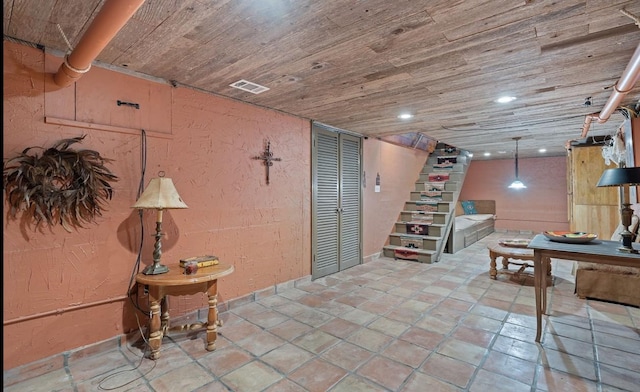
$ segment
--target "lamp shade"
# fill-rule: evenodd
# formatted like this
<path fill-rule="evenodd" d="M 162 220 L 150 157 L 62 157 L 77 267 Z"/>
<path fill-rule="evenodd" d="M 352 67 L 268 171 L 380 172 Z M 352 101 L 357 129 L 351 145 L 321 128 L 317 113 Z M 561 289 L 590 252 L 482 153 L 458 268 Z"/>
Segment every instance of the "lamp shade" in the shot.
<path fill-rule="evenodd" d="M 621 186 L 626 184 L 633 185 L 640 185 L 640 167 L 629 167 L 627 168 L 618 168 L 608 169 L 604 171 L 601 177 L 598 182 L 597 187 Z"/>
<path fill-rule="evenodd" d="M 525 184 L 524 186 L 524 183 L 518 179 L 517 179 L 513 181 L 508 187 L 512 189 L 522 189 L 527 188 Z"/>
<path fill-rule="evenodd" d="M 132 208 L 143 209 L 184 209 L 188 207 L 181 199 L 171 179 L 171 178 L 160 177 L 151 179 L 148 185 L 140 197 L 132 207 Z"/>

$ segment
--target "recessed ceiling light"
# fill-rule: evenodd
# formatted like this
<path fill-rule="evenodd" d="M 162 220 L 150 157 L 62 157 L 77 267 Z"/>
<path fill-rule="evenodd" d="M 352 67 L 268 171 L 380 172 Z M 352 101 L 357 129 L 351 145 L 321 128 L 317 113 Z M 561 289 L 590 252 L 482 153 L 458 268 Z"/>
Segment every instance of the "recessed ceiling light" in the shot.
<path fill-rule="evenodd" d="M 499 154 L 506 154 L 506 151 L 502 150 L 503 151 L 498 151 Z"/>
<path fill-rule="evenodd" d="M 473 157 L 473 153 L 468 153 L 469 158 L 470 157 Z"/>
<path fill-rule="evenodd" d="M 413 115 L 408 113 L 404 113 L 397 116 L 400 119 L 409 119 L 413 117 Z"/>
<path fill-rule="evenodd" d="M 490 156 L 492 154 L 490 152 L 486 152 L 482 155 L 486 156 Z"/>
<path fill-rule="evenodd" d="M 539 149 L 540 154 L 541 153 L 545 153 L 547 150 L 544 148 L 540 148 L 542 149 Z"/>
<path fill-rule="evenodd" d="M 495 102 L 500 103 L 508 103 L 513 101 L 516 100 L 516 97 L 512 96 L 502 96 L 495 100 Z"/>

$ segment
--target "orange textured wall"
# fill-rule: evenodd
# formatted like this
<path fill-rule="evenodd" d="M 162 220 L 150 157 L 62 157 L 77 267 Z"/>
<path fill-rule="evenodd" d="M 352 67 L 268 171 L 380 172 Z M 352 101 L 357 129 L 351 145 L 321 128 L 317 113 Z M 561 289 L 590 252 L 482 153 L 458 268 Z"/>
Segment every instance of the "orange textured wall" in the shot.
<path fill-rule="evenodd" d="M 370 138 L 363 141 L 363 167 L 365 178 L 363 193 L 363 257 L 368 258 L 381 252 L 384 245 L 388 243 L 388 235 L 395 230 L 394 225 L 397 221 L 406 201 L 410 199 L 410 192 L 415 189 L 415 183 L 429 155 L 426 151 L 397 146 L 377 139 Z M 379 172 L 381 181 L 380 192 L 375 192 L 376 177 Z"/>
<path fill-rule="evenodd" d="M 311 274 L 310 208 L 310 121 L 184 88 L 180 88 L 95 67 L 70 87 L 59 89 L 50 79 L 62 60 L 32 48 L 5 41 L 3 57 L 4 104 L 3 157 L 8 159 L 29 146 L 47 147 L 61 139 L 87 134 L 80 147 L 99 151 L 102 156 L 115 160 L 107 166 L 118 176 L 114 196 L 97 222 L 77 231 L 67 232 L 60 227 L 35 232 L 26 225 L 27 221 L 12 221 L 3 216 L 4 296 L 3 304 L 4 370 L 109 339 L 137 329 L 136 310 L 127 296 L 141 240 L 143 245 L 141 269 L 152 261 L 155 212 L 146 211 L 141 218 L 132 208 L 142 177 L 142 154 L 146 154 L 144 186 L 162 170 L 171 178 L 189 209 L 165 211 L 163 225 L 162 262 L 174 269 L 180 258 L 212 253 L 236 268 L 234 273 L 218 282 L 220 303 Z M 363 256 L 370 256 L 380 252 L 429 154 L 370 139 L 364 140 L 363 159 L 367 187 L 363 188 Z M 204 295 L 191 297 L 171 297 L 170 305 L 172 317 L 207 307 Z M 265 139 L 270 139 L 274 155 L 282 159 L 271 167 L 271 185 L 265 185 L 265 167 L 251 158 L 262 153 Z M 376 172 L 382 176 L 381 193 L 374 193 Z M 117 100 L 140 104 L 140 109 L 117 104 Z M 145 316 L 138 312 L 141 323 L 146 323 Z"/>
<path fill-rule="evenodd" d="M 216 254 L 222 262 L 235 265 L 235 272 L 219 282 L 220 302 L 310 274 L 310 125 L 308 120 L 183 88 L 179 88 L 95 67 L 74 85 L 60 90 L 49 81 L 62 60 L 38 50 L 4 41 L 4 128 L 3 158 L 10 158 L 29 146 L 49 146 L 60 139 L 88 135 L 79 147 L 97 150 L 102 156 L 115 160 L 107 166 L 119 177 L 114 196 L 97 222 L 77 231 L 67 232 L 59 227 L 36 232 L 24 225 L 25 221 L 11 221 L 3 213 L 3 275 L 4 368 L 8 369 L 75 348 L 105 340 L 137 328 L 132 306 L 126 298 L 140 242 L 141 225 L 137 212 L 131 209 L 141 178 L 143 146 L 147 156 L 144 185 L 161 170 L 172 179 L 189 209 L 167 211 L 164 215 L 162 251 L 163 263 L 175 269 L 180 258 L 205 254 Z M 145 233 L 142 268 L 151 263 L 155 213 L 150 211 L 142 214 Z M 171 299 L 172 316 L 206 307 L 205 296 Z M 271 185 L 265 185 L 265 167 L 252 157 L 261 153 L 268 138 L 275 156 L 283 159 L 271 166 Z M 140 109 L 117 105 L 117 100 L 139 103 Z M 148 133 L 143 145 L 142 128 Z"/>
<path fill-rule="evenodd" d="M 535 158 L 519 159 L 519 178 L 527 185 L 527 189 L 517 190 L 508 189 L 508 185 L 513 181 L 515 174 L 515 164 L 513 159 L 507 160 L 471 161 L 460 196 L 460 200 L 484 199 L 496 201 L 496 229 L 509 230 L 531 230 L 535 232 L 540 232 L 548 230 L 569 230 L 567 196 L 567 174 L 566 157 L 550 157 L 546 158 Z"/>

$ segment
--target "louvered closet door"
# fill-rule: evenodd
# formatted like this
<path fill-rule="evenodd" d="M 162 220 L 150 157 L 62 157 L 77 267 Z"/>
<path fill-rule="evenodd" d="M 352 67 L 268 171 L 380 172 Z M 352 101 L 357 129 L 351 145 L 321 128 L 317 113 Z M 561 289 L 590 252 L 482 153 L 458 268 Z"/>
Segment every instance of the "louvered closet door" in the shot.
<path fill-rule="evenodd" d="M 340 270 L 355 266 L 361 262 L 361 232 L 360 228 L 361 214 L 360 150 L 361 139 L 345 134 L 340 134 L 340 141 L 340 212 L 339 216 L 340 226 L 339 232 L 340 246 L 340 261 L 339 259 Z"/>
<path fill-rule="evenodd" d="M 313 166 L 312 239 L 313 243 L 312 278 L 316 279 L 356 265 L 361 263 L 361 225 L 360 148 L 361 142 L 359 138 L 335 132 L 314 124 L 313 129 Z"/>

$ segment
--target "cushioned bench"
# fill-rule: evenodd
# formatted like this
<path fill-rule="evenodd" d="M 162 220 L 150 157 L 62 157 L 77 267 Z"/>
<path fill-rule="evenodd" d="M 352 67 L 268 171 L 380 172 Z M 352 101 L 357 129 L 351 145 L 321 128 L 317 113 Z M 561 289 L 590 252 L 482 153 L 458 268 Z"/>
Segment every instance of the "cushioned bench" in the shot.
<path fill-rule="evenodd" d="M 620 303 L 629 305 L 640 306 L 640 268 L 615 266 L 610 265 L 596 264 L 585 262 L 577 262 L 577 266 L 575 276 L 575 291 L 577 296 L 581 298 L 589 298 Z M 638 230 L 640 219 L 637 215 L 633 215 L 632 224 L 628 229 L 635 234 Z M 624 228 L 620 224 L 610 239 L 611 240 L 621 241 L 620 233 Z M 640 236 L 636 236 L 636 242 L 640 242 Z"/>
<path fill-rule="evenodd" d="M 455 218 L 452 229 L 452 246 L 449 252 L 454 253 L 474 243 L 495 231 L 495 215 L 496 209 L 495 204 L 495 200 L 471 200 L 467 201 L 458 201 L 456 205 Z M 475 207 L 473 209 L 469 208 L 466 211 L 463 205 Z"/>

